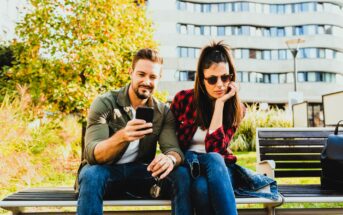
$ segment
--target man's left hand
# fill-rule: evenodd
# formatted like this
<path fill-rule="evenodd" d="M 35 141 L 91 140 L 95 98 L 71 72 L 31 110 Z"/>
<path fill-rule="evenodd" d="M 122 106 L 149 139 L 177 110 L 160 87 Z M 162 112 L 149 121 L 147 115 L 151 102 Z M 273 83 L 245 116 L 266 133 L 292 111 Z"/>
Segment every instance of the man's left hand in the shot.
<path fill-rule="evenodd" d="M 173 170 L 174 166 L 173 161 L 168 156 L 163 154 L 159 154 L 159 155 L 155 157 L 153 161 L 148 165 L 147 170 L 151 172 L 153 177 L 158 177 L 159 175 L 159 179 L 163 179 L 164 178 Z"/>

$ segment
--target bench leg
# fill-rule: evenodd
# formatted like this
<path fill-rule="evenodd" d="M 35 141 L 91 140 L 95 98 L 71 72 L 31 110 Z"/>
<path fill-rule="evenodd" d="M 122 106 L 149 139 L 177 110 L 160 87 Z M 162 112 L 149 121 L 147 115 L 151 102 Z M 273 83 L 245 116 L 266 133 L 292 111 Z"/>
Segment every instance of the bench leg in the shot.
<path fill-rule="evenodd" d="M 265 205 L 266 214 L 269 215 L 275 215 L 275 206 L 269 205 Z"/>
<path fill-rule="evenodd" d="M 22 208 L 20 207 L 1 207 L 4 209 L 12 212 L 12 215 L 18 215 L 22 214 Z"/>

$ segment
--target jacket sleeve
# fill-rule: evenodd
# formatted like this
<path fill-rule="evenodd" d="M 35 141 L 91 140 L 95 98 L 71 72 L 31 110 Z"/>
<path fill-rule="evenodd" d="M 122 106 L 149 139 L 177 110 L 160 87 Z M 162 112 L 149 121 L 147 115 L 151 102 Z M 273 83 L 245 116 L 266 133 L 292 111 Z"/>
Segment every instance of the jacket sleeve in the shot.
<path fill-rule="evenodd" d="M 110 114 L 110 110 L 102 100 L 101 97 L 97 97 L 92 104 L 89 111 L 87 121 L 87 127 L 85 137 L 85 157 L 88 163 L 91 164 L 95 164 L 97 163 L 94 156 L 94 150 L 97 144 L 100 142 L 109 138 L 109 128 L 107 120 L 108 115 Z"/>

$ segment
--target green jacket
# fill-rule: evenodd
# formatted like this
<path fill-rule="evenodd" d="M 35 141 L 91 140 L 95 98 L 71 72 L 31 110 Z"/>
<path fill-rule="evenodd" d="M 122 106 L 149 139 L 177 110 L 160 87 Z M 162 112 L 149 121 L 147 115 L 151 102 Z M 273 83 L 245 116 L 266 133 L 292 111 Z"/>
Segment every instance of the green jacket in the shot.
<path fill-rule="evenodd" d="M 88 116 L 86 133 L 85 138 L 85 158 L 89 164 L 97 164 L 94 155 L 95 146 L 100 142 L 110 137 L 119 130 L 125 127 L 128 121 L 132 119 L 132 113 L 130 109 L 131 106 L 128 94 L 129 85 L 128 85 L 116 91 L 111 91 L 97 97 L 91 106 Z M 138 157 L 136 159 L 137 162 L 150 163 L 155 156 L 157 143 L 158 141 L 161 151 L 165 154 L 170 151 L 177 152 L 183 160 L 183 154 L 179 147 L 175 131 L 175 118 L 167 105 L 153 98 L 149 98 L 147 104 L 148 107 L 153 107 L 154 111 L 153 126 L 153 132 L 140 140 L 139 145 Z M 120 154 L 113 159 L 110 163 L 117 162 L 122 156 L 126 150 L 125 148 Z"/>

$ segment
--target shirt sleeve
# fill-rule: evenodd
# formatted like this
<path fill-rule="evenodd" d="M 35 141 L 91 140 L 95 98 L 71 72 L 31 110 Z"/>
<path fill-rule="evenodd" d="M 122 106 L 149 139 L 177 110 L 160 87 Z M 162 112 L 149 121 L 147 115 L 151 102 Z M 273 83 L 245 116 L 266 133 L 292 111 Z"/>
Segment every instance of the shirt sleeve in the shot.
<path fill-rule="evenodd" d="M 102 100 L 101 97 L 97 97 L 92 104 L 89 111 L 87 121 L 87 127 L 85 137 L 85 157 L 89 164 L 97 164 L 94 154 L 94 150 L 97 144 L 100 142 L 109 138 L 109 128 L 107 118 L 110 113 L 110 110 Z"/>

